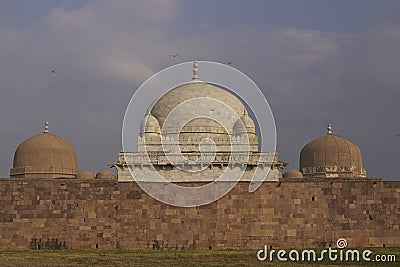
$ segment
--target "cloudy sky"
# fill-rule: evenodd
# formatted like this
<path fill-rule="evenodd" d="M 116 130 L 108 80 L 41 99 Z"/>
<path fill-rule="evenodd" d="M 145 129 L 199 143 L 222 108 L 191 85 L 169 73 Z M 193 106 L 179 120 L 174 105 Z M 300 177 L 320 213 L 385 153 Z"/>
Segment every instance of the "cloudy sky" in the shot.
<path fill-rule="evenodd" d="M 8 177 L 15 148 L 25 139 L 43 131 L 44 120 L 49 120 L 51 132 L 65 138 L 73 144 L 77 153 L 80 170 L 88 169 L 94 172 L 106 168 L 108 163 L 116 161 L 121 145 L 121 130 L 124 112 L 135 89 L 151 75 L 173 64 L 199 59 L 225 63 L 231 61 L 233 66 L 250 76 L 262 90 L 271 105 L 276 120 L 280 160 L 289 162 L 291 168 L 298 168 L 299 153 L 303 145 L 326 132 L 326 123 L 331 122 L 335 133 L 351 140 L 361 147 L 368 177 L 381 177 L 386 180 L 399 180 L 398 167 L 400 160 L 400 104 L 400 1 L 363 0 L 255 1 L 176 1 L 170 0 L 146 1 L 18 0 L 0 1 L 0 177 Z M 176 59 L 168 56 L 177 53 Z"/>

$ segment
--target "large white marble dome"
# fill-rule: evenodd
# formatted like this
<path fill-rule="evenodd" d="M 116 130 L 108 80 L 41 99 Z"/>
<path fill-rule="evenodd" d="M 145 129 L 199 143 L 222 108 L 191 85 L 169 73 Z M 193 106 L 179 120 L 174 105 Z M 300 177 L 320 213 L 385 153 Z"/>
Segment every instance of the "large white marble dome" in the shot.
<path fill-rule="evenodd" d="M 278 181 L 282 175 L 279 170 L 287 164 L 278 161 L 277 151 L 259 152 L 258 139 L 256 130 L 257 125 L 249 115 L 249 111 L 242 100 L 234 92 L 235 88 L 226 88 L 199 80 L 198 75 L 198 64 L 195 60 L 193 67 L 193 77 L 191 81 L 175 87 L 157 98 L 149 107 L 140 125 L 140 133 L 138 137 L 138 152 L 121 151 L 118 156 L 118 162 L 111 164 L 118 170 L 118 181 L 130 181 L 134 179 L 138 181 L 157 181 L 160 176 L 171 182 L 210 182 L 223 177 L 224 181 L 234 181 L 237 177 L 231 173 L 238 173 L 242 181 L 251 181 L 254 175 L 265 175 L 265 179 L 271 181 Z"/>
<path fill-rule="evenodd" d="M 255 124 L 248 114 L 246 108 L 240 99 L 230 92 L 212 84 L 197 80 L 184 84 L 174 88 L 158 98 L 153 105 L 149 107 L 149 112 L 144 118 L 141 124 L 141 137 L 148 140 L 147 145 L 155 145 L 160 139 L 157 135 L 163 136 L 174 135 L 179 137 L 180 148 L 182 152 L 196 152 L 198 149 L 198 143 L 207 138 L 212 139 L 217 147 L 217 151 L 221 152 L 230 150 L 231 137 L 241 135 L 247 135 L 251 147 L 251 151 L 258 151 L 258 141 L 255 130 Z M 170 115 L 175 108 L 187 101 L 201 98 L 206 98 L 215 100 L 224 104 L 230 108 L 231 112 L 224 113 L 224 116 L 231 117 L 233 122 L 232 127 L 228 128 L 224 127 L 222 123 L 210 118 L 200 116 L 191 120 L 184 124 L 182 129 L 177 130 L 176 128 L 165 125 L 167 118 L 174 120 L 173 116 Z M 218 112 L 221 113 L 221 109 L 213 104 L 205 101 L 204 105 L 198 104 L 188 105 L 182 110 L 195 114 L 206 114 L 211 117 L 219 117 Z M 175 116 L 179 117 L 179 114 Z"/>
<path fill-rule="evenodd" d="M 204 82 L 198 81 L 193 82 L 189 82 L 179 86 L 169 91 L 160 97 L 158 99 L 155 103 L 151 110 L 151 114 L 156 117 L 161 127 L 163 127 L 164 122 L 166 118 L 174 108 L 185 101 L 192 99 L 201 97 L 205 97 L 215 99 L 220 101 L 224 103 L 234 110 L 239 117 L 243 115 L 245 111 L 245 108 L 240 99 L 235 96 L 229 92 L 211 84 Z M 195 122 L 191 123 L 191 126 L 203 126 L 202 121 L 200 120 L 195 120 Z M 212 113 L 214 110 L 208 110 Z"/>

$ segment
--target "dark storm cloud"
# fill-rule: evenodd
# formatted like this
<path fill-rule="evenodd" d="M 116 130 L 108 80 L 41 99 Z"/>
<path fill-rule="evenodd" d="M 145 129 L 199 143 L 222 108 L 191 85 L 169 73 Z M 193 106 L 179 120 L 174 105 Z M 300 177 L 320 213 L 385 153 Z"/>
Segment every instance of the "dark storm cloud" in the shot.
<path fill-rule="evenodd" d="M 73 144 L 78 154 L 79 168 L 97 171 L 116 159 L 121 146 L 121 128 L 124 111 L 136 87 L 153 73 L 172 64 L 197 59 L 224 62 L 232 61 L 232 65 L 250 76 L 261 88 L 269 101 L 276 118 L 280 159 L 289 162 L 293 168 L 297 168 L 300 149 L 306 143 L 326 132 L 325 123 L 332 122 L 336 133 L 356 142 L 362 150 L 368 175 L 398 180 L 396 165 L 399 159 L 400 138 L 395 136 L 400 132 L 400 123 L 397 118 L 400 109 L 397 103 L 400 96 L 400 78 L 397 73 L 400 68 L 400 23 L 388 17 L 373 16 L 371 23 L 360 28 L 350 15 L 360 11 L 352 7 L 345 19 L 352 31 L 345 31 L 333 21 L 321 18 L 316 21 L 272 19 L 243 13 L 261 9 L 265 6 L 243 8 L 242 17 L 236 16 L 236 23 L 226 23 L 226 19 L 214 16 L 218 10 L 198 16 L 193 9 L 194 3 L 180 5 L 173 1 L 158 1 L 135 3 L 128 1 L 98 1 L 71 8 L 59 6 L 43 11 L 41 16 L 31 17 L 29 24 L 4 22 L 0 21 L 0 78 L 1 82 L 0 99 L 0 146 L 1 150 L 0 175 L 7 178 L 14 149 L 24 139 L 41 132 L 44 120 L 50 120 L 50 131 L 67 139 Z M 283 15 L 291 7 L 287 3 L 279 8 Z M 241 4 L 235 2 L 233 11 L 236 15 Z M 172 58 L 168 55 L 176 53 L 178 57 Z M 362 21 L 369 21 L 364 15 Z"/>

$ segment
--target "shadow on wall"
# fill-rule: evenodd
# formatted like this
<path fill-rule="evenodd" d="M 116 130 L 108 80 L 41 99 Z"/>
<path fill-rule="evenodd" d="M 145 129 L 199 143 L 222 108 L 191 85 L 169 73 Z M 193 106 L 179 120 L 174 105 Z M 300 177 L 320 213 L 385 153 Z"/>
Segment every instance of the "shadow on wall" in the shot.
<path fill-rule="evenodd" d="M 40 239 L 39 239 L 33 238 L 35 239 L 31 239 L 31 241 L 29 244 L 29 248 L 33 250 L 40 250 L 44 249 L 55 250 L 67 249 L 67 246 L 65 241 L 60 241 L 56 238 L 55 240 L 54 238 L 50 239 L 48 237 L 47 241 L 43 241 Z"/>

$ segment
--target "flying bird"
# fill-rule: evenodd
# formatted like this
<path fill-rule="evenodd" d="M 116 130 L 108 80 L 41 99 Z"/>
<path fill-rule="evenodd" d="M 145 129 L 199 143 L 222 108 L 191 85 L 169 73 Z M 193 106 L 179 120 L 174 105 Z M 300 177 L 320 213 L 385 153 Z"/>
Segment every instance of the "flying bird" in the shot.
<path fill-rule="evenodd" d="M 231 65 L 232 64 L 231 60 L 230 62 L 227 62 L 227 65 Z"/>
<path fill-rule="evenodd" d="M 174 58 L 178 56 L 178 54 L 171 54 L 170 56 Z"/>
<path fill-rule="evenodd" d="M 51 73 L 56 73 L 55 70 L 52 70 Z"/>
<path fill-rule="evenodd" d="M 400 134 L 395 135 L 398 136 L 400 136 Z"/>

